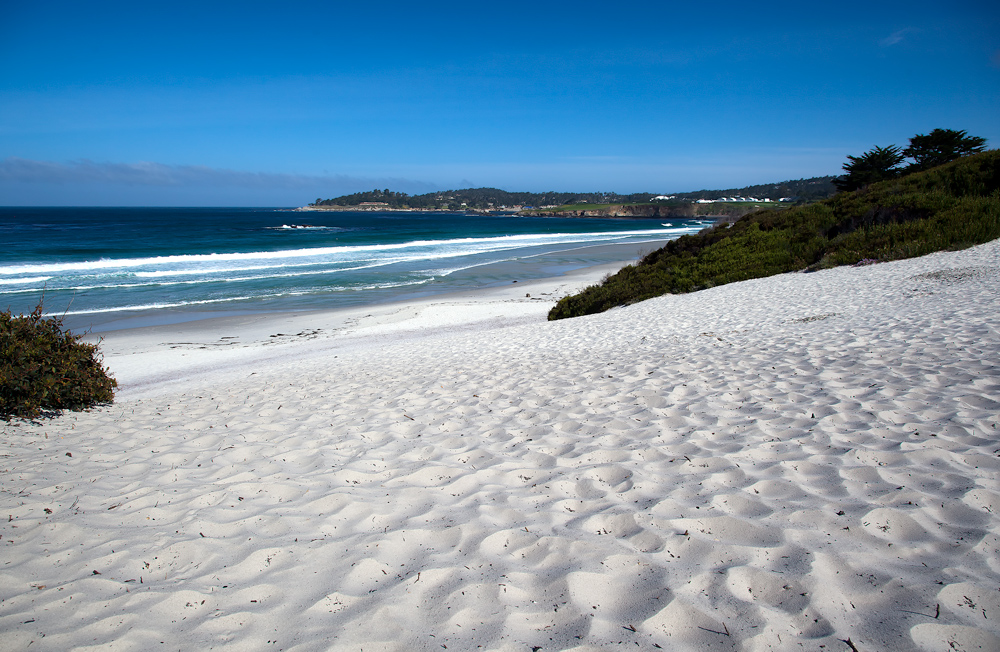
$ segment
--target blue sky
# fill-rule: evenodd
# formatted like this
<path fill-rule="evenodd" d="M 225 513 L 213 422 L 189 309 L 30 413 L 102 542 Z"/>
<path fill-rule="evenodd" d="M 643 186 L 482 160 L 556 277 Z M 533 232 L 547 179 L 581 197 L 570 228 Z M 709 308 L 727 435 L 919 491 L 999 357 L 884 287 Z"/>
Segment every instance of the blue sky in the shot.
<path fill-rule="evenodd" d="M 910 136 L 937 128 L 964 129 L 1000 147 L 1000 11 L 993 2 L 692 3 L 652 2 L 357 3 L 319 2 L 32 2 L 0 0 L 0 205 L 295 205 L 373 187 L 416 193 L 449 188 L 491 186 L 512 190 L 666 192 L 729 187 L 838 173 L 847 154 L 859 154 L 875 145 L 906 144 Z"/>

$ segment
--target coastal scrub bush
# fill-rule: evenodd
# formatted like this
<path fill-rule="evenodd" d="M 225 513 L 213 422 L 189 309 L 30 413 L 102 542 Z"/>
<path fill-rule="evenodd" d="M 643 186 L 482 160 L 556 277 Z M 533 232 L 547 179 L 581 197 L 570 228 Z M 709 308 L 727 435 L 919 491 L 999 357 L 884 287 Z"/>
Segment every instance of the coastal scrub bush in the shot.
<path fill-rule="evenodd" d="M 0 313 L 0 418 L 7 420 L 14 418 L 35 418 L 48 410 L 81 410 L 98 404 L 112 402 L 117 382 L 102 365 L 97 345 L 81 342 L 81 336 L 63 330 L 61 318 L 43 318 L 41 303 L 31 314 L 14 316 L 9 309 Z"/>
<path fill-rule="evenodd" d="M 686 293 L 738 281 L 795 271 L 812 271 L 838 265 L 855 264 L 863 260 L 888 261 L 924 255 L 936 251 L 960 249 L 1000 238 L 1000 150 L 990 150 L 928 170 L 872 184 L 851 192 L 843 192 L 827 200 L 782 211 L 763 210 L 744 217 L 731 224 L 678 238 L 598 284 L 559 301 L 549 314 L 550 320 L 596 313 L 669 293 Z"/>

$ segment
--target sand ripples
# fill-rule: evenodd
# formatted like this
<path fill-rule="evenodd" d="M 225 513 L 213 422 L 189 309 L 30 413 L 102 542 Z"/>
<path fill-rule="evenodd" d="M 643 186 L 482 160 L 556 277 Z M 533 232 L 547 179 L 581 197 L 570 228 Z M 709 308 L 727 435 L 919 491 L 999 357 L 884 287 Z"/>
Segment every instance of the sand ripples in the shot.
<path fill-rule="evenodd" d="M 0 579 L 0 649 L 153 648 L 166 640 L 187 649 L 233 644 L 243 649 L 608 649 L 622 647 L 726 650 L 790 649 L 802 644 L 840 650 L 848 637 L 862 650 L 996 648 L 1000 639 L 1000 525 L 1000 464 L 996 455 L 1000 377 L 997 273 L 963 277 L 946 286 L 919 274 L 953 266 L 997 269 L 996 244 L 974 250 L 888 265 L 768 279 L 655 301 L 582 320 L 395 343 L 286 363 L 198 393 L 164 394 L 38 425 L 5 425 L 2 540 L 4 572 Z"/>

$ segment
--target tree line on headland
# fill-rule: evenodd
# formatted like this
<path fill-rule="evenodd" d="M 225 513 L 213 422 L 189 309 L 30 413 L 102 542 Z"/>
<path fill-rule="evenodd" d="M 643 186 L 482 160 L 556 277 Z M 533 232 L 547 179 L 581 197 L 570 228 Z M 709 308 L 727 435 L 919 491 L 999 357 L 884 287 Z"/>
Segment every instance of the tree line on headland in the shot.
<path fill-rule="evenodd" d="M 460 211 L 464 210 L 493 211 L 576 205 L 679 205 L 703 199 L 716 199 L 720 197 L 751 197 L 776 201 L 783 198 L 790 198 L 796 201 L 815 201 L 835 194 L 834 175 L 721 190 L 703 190 L 673 194 L 668 199 L 654 193 L 619 194 L 612 192 L 573 193 L 552 191 L 543 193 L 511 192 L 493 188 L 481 188 L 452 190 L 415 195 L 383 189 L 355 193 L 328 199 L 317 198 L 310 206 L 316 208 L 350 208 L 367 206 L 394 209 Z"/>
<path fill-rule="evenodd" d="M 565 297 L 550 311 L 549 320 L 595 313 L 670 293 L 686 293 L 733 282 L 795 271 L 811 271 L 842 265 L 870 264 L 924 255 L 935 251 L 960 249 L 1000 238 L 1000 150 L 984 151 L 986 140 L 958 131 L 937 129 L 926 135 L 916 135 L 905 150 L 893 146 L 878 147 L 860 156 L 849 156 L 843 167 L 846 174 L 837 180 L 841 191 L 829 199 L 780 211 L 766 209 L 745 216 L 732 223 L 719 223 L 699 233 L 683 236 L 576 295 Z M 914 160 L 908 167 L 900 166 L 906 157 Z"/>
<path fill-rule="evenodd" d="M 415 195 L 392 191 L 388 189 L 360 192 L 329 199 L 318 199 L 310 206 L 319 207 L 354 207 L 368 204 L 383 205 L 387 208 L 421 210 L 499 210 L 505 207 L 559 205 L 579 199 L 596 203 L 637 203 L 647 201 L 652 195 L 645 193 L 629 195 L 622 195 L 612 192 L 580 193 L 550 192 L 542 193 L 510 192 L 494 188 L 476 188 L 472 189 L 452 190 Z"/>

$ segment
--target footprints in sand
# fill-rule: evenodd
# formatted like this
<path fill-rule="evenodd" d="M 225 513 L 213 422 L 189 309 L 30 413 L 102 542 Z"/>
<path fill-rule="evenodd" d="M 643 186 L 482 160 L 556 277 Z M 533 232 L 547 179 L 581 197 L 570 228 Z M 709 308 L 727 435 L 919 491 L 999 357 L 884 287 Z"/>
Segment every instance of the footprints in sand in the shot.
<path fill-rule="evenodd" d="M 583 477 L 592 481 L 595 486 L 605 489 L 609 489 L 613 491 L 620 492 L 628 491 L 632 486 L 631 479 L 633 475 L 631 471 L 617 464 L 603 464 L 586 470 L 583 474 Z"/>
<path fill-rule="evenodd" d="M 210 350 L 242 348 L 311 340 L 325 336 L 326 331 L 322 329 L 306 329 L 295 333 L 287 333 L 281 332 L 270 334 L 266 339 L 258 341 L 246 341 L 239 336 L 206 337 L 198 341 L 182 341 L 164 342 L 162 346 L 172 349 L 203 350 Z"/>
<path fill-rule="evenodd" d="M 941 625 L 930 623 L 924 623 L 913 627 L 910 632 L 913 641 L 920 649 L 929 652 L 940 650 L 969 650 L 984 651 L 1000 649 L 1000 637 L 976 627 L 957 625 Z"/>
<path fill-rule="evenodd" d="M 990 275 L 912 277 L 943 270 L 915 261 L 760 280 L 692 295 L 669 297 L 569 323 L 509 328 L 489 340 L 468 332 L 414 341 L 383 341 L 288 366 L 194 393 L 127 402 L 41 424 L 5 425 L 0 545 L 4 552 L 0 649 L 56 650 L 90 646 L 149 649 L 168 639 L 193 650 L 224 644 L 246 649 L 519 650 L 850 650 L 950 650 L 1000 649 L 1000 488 L 996 282 Z M 974 260 L 955 269 L 994 266 Z"/>
<path fill-rule="evenodd" d="M 896 543 L 910 543 L 923 541 L 929 538 L 928 532 L 917 523 L 913 518 L 899 510 L 886 508 L 878 508 L 869 512 L 862 517 L 862 525 L 868 533 L 879 538 Z"/>

